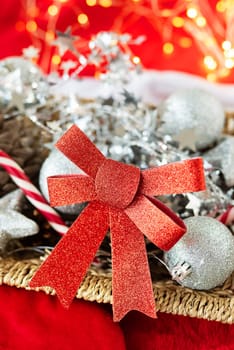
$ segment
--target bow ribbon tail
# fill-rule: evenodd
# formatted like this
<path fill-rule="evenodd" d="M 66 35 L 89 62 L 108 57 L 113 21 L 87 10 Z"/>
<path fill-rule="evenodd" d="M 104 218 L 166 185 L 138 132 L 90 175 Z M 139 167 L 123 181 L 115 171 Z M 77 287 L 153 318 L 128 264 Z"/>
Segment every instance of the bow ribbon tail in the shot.
<path fill-rule="evenodd" d="M 68 308 L 76 294 L 89 266 L 93 260 L 96 252 L 100 245 L 109 227 L 109 212 L 106 206 L 98 202 L 92 202 L 85 208 L 77 219 L 70 228 L 68 232 L 60 241 L 33 277 L 29 284 L 29 286 L 33 288 L 43 286 L 49 286 L 55 289 L 59 299 L 64 306 L 64 307 Z"/>
<path fill-rule="evenodd" d="M 125 212 L 142 233 L 144 233 L 147 238 L 157 246 L 163 250 L 169 250 L 182 236 L 186 232 L 186 228 L 182 220 L 178 217 L 167 207 L 164 204 L 152 197 L 147 197 L 143 195 L 139 195 L 131 205 L 125 209 Z"/>
<path fill-rule="evenodd" d="M 112 248 L 112 283 L 113 305 L 114 321 L 119 321 L 131 310 L 137 310 L 151 317 L 156 318 L 155 302 L 145 246 L 144 238 L 142 234 L 139 230 L 123 211 L 114 209 L 115 210 L 110 210 L 110 225 Z"/>

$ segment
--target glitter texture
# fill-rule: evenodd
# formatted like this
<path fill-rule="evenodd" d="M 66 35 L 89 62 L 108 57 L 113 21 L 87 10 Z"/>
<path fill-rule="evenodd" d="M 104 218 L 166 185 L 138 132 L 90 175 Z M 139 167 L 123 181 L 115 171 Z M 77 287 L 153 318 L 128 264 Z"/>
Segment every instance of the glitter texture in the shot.
<path fill-rule="evenodd" d="M 43 164 L 40 171 L 39 178 L 39 184 L 41 191 L 46 199 L 49 200 L 48 186 L 47 182 L 47 178 L 54 175 L 61 174 L 65 175 L 76 174 L 83 174 L 82 170 L 76 166 L 58 150 L 54 149 L 50 154 Z M 57 207 L 56 209 L 61 212 L 65 214 L 79 214 L 85 205 L 81 204 L 72 204 L 74 205 L 69 205 Z M 71 189 L 68 191 L 71 192 Z"/>
<path fill-rule="evenodd" d="M 24 59 L 20 57 L 10 57 L 0 61 L 0 106 L 5 107 L 19 107 L 19 102 L 21 102 L 23 108 L 31 107 L 32 106 L 45 103 L 46 98 L 48 93 L 49 86 L 47 81 L 43 74 L 38 67 L 31 62 Z M 17 105 L 13 105 L 14 102 Z"/>
<path fill-rule="evenodd" d="M 139 232 L 146 235 L 151 241 L 156 242 L 163 248 L 168 249 L 185 233 L 185 227 L 182 221 L 166 207 L 158 201 L 146 196 L 148 190 L 152 191 L 152 186 L 147 186 L 147 178 L 144 179 L 145 191 L 141 193 L 141 174 L 140 170 L 134 166 L 107 159 L 103 155 L 77 126 L 73 125 L 57 143 L 57 147 L 80 168 L 85 171 L 87 175 L 76 175 L 67 177 L 55 176 L 49 178 L 50 193 L 56 205 L 65 204 L 67 195 L 69 204 L 75 200 L 75 193 L 78 199 L 90 200 L 90 198 L 95 198 L 80 215 L 63 239 L 62 239 L 36 273 L 30 283 L 32 287 L 48 285 L 56 289 L 58 296 L 63 304 L 68 308 L 88 268 L 95 253 L 102 241 L 104 235 L 110 224 L 115 229 L 112 238 L 112 247 L 115 257 L 113 268 L 113 275 L 130 277 L 130 287 L 126 279 L 122 280 L 115 278 L 112 286 L 114 298 L 114 319 L 119 320 L 130 310 L 135 309 L 143 312 L 150 316 L 155 317 L 155 307 L 152 297 L 152 289 L 145 247 L 142 252 L 143 235 L 139 239 Z M 197 169 L 197 176 L 194 177 L 195 172 L 191 171 L 187 174 L 189 189 L 192 189 L 191 183 L 196 179 L 194 187 L 200 190 L 204 189 L 204 181 L 202 161 L 191 159 L 187 162 L 181 162 L 171 171 L 180 175 L 182 169 Z M 139 263 L 135 264 L 135 270 L 132 274 L 132 267 L 127 259 L 130 254 L 132 257 L 139 256 Z M 133 284 L 138 293 L 134 294 L 129 289 Z M 78 181 L 81 187 L 81 193 L 78 192 L 76 180 L 80 177 Z M 119 252 L 123 259 L 121 263 L 115 252 Z M 144 283 L 136 277 L 143 273 Z M 120 225 L 120 236 L 117 238 L 118 224 Z M 72 187 L 75 192 L 70 197 L 69 192 Z M 178 188 L 178 181 L 175 181 L 175 193 Z M 63 183 L 64 187 L 60 196 L 59 190 Z M 143 304 L 142 295 L 148 302 Z M 114 272 L 114 266 L 121 269 Z M 136 232 L 135 240 L 131 235 Z M 118 300 L 120 295 L 124 302 Z M 110 211 L 110 215 L 106 215 L 106 211 Z M 129 246 L 128 243 L 128 229 L 129 231 Z M 166 175 L 170 174 L 167 168 Z M 174 189 L 170 183 L 169 188 Z M 74 274 L 77 268 L 77 275 Z M 93 185 L 95 181 L 95 191 Z M 132 295 L 130 299 L 128 294 Z"/>
<path fill-rule="evenodd" d="M 187 232 L 164 256 L 165 261 L 171 271 L 179 262 L 185 262 L 191 266 L 191 273 L 180 282 L 183 286 L 188 287 L 193 289 L 208 290 L 222 284 L 230 275 L 234 269 L 234 238 L 226 226 L 214 219 L 207 217 L 192 217 L 185 220 L 185 223 L 187 227 Z"/>
<path fill-rule="evenodd" d="M 181 237 L 186 231 L 183 221 L 176 217 L 176 215 L 170 215 L 169 209 L 161 204 L 161 207 L 157 201 L 152 198 L 148 198 L 140 194 L 129 207 L 124 210 L 128 216 L 135 224 L 141 232 L 145 234 L 146 237 L 161 249 L 166 250 L 170 249 Z"/>
<path fill-rule="evenodd" d="M 77 166 L 81 169 L 88 175 L 95 177 L 98 170 L 100 166 L 101 166 L 105 159 L 104 155 L 100 152 L 84 133 L 76 126 L 72 126 L 59 140 L 55 146 Z"/>
<path fill-rule="evenodd" d="M 156 318 L 155 307 L 155 303 L 147 257 L 146 249 L 143 235 L 140 231 L 121 210 L 110 210 L 110 224 L 112 248 L 112 266 L 113 272 L 112 277 L 113 293 L 113 308 L 115 317 L 113 321 L 120 321 L 130 309 L 138 310 L 152 317 Z M 132 268 L 125 269 L 128 265 Z"/>
<path fill-rule="evenodd" d="M 158 110 L 158 115 L 162 123 L 161 127 L 159 129 L 163 134 L 176 135 L 185 130 L 193 128 L 196 138 L 196 145 L 197 149 L 203 149 L 215 142 L 220 136 L 223 129 L 225 117 L 223 108 L 219 101 L 212 95 L 205 91 L 197 89 L 188 89 L 184 90 L 181 90 L 172 94 L 159 105 Z"/>
<path fill-rule="evenodd" d="M 134 166 L 124 164 L 113 160 L 107 159 L 98 170 L 95 180 L 96 190 L 97 195 L 100 201 L 106 202 L 109 205 L 115 207 L 124 209 L 126 207 L 132 202 L 136 194 L 140 180 L 140 169 Z"/>
<path fill-rule="evenodd" d="M 70 304 L 76 293 L 77 289 L 85 275 L 87 268 L 93 260 L 96 252 L 108 229 L 108 208 L 100 203 L 92 202 L 85 208 L 70 228 L 67 234 L 63 237 L 43 264 L 41 268 L 37 271 L 30 283 L 30 287 L 43 286 L 50 286 L 55 289 L 62 304 L 67 308 Z"/>
<path fill-rule="evenodd" d="M 165 165 L 157 168 L 151 169 L 146 170 L 142 172 L 142 183 L 141 188 L 142 192 L 151 195 L 173 194 L 194 191 L 192 192 L 199 191 L 205 188 L 205 180 L 203 168 L 203 162 L 201 158 L 195 158 L 183 161 Z M 182 163 L 185 166 L 181 166 Z"/>
<path fill-rule="evenodd" d="M 4 253 L 4 250 L 8 242 L 12 239 L 16 239 L 25 237 L 33 235 L 38 233 L 39 229 L 38 225 L 34 221 L 29 219 L 17 211 L 21 210 L 22 202 L 22 193 L 20 190 L 16 190 L 6 195 L 0 199 L 0 253 Z"/>
<path fill-rule="evenodd" d="M 85 201 L 90 201 L 95 200 L 97 196 L 95 192 L 95 185 L 93 179 L 88 176 L 84 175 L 65 175 L 67 176 L 48 177 L 48 184 L 50 196 L 50 202 L 51 206 L 55 206 L 63 204 L 68 204 L 68 205 L 76 203 L 81 203 Z"/>
<path fill-rule="evenodd" d="M 234 173 L 233 169 L 234 161 L 234 137 L 230 136 L 231 137 L 226 137 L 226 139 L 224 140 L 217 146 L 205 154 L 204 153 L 204 158 L 206 159 L 214 166 L 221 169 L 224 175 L 226 183 L 228 187 L 234 186 Z"/>

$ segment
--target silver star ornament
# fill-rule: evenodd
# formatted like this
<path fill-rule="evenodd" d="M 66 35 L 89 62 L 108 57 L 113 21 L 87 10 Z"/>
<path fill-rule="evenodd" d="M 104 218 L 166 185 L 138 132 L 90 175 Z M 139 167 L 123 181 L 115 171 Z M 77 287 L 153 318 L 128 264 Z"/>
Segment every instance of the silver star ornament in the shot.
<path fill-rule="evenodd" d="M 66 51 L 69 51 L 74 52 L 75 50 L 74 45 L 74 41 L 75 41 L 80 37 L 72 35 L 71 32 L 72 30 L 70 25 L 64 32 L 56 31 L 57 37 L 58 38 L 52 41 L 52 45 L 58 46 L 59 54 L 63 56 Z"/>
<path fill-rule="evenodd" d="M 23 195 L 21 190 L 16 190 L 8 194 L 0 199 L 0 253 L 3 254 L 5 249 L 8 242 L 13 239 L 17 239 L 33 235 L 38 233 L 39 229 L 38 225 L 34 221 L 29 219 L 20 213 L 18 212 L 22 204 Z"/>

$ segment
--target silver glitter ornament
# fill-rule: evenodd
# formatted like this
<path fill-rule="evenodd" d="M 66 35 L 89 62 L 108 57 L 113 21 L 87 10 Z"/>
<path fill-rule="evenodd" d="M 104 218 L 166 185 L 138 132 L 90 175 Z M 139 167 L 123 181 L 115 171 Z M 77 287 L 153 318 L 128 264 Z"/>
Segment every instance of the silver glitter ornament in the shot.
<path fill-rule="evenodd" d="M 21 209 L 21 203 L 23 194 L 20 190 L 16 190 L 5 196 L 0 199 L 0 253 L 4 253 L 5 248 L 7 244 L 10 240 L 15 239 L 21 238 L 33 235 L 38 233 L 39 229 L 38 225 L 33 221 L 29 219 L 17 211 Z"/>
<path fill-rule="evenodd" d="M 184 266 L 183 261 L 189 267 L 187 275 L 186 272 L 179 280 L 178 275 L 176 280 L 182 285 L 193 289 L 204 290 L 208 290 L 224 283 L 234 270 L 234 238 L 225 225 L 214 219 L 200 216 L 202 217 L 190 217 L 184 221 L 187 228 L 187 232 L 169 251 L 164 254 L 164 259 L 172 275 L 176 268 L 178 273 L 178 266 Z"/>
<path fill-rule="evenodd" d="M 50 154 L 43 164 L 40 171 L 39 178 L 39 185 L 42 192 L 46 199 L 49 201 L 48 187 L 47 182 L 48 176 L 59 175 L 84 174 L 81 169 L 80 169 L 72 162 L 61 153 L 61 152 L 56 149 L 54 149 Z M 73 205 L 57 207 L 58 210 L 63 213 L 66 214 L 78 215 L 84 207 L 84 204 L 73 204 Z"/>
<path fill-rule="evenodd" d="M 211 150 L 203 155 L 204 158 L 214 166 L 221 169 L 225 179 L 225 181 L 228 187 L 234 186 L 234 137 L 230 136 L 231 137 L 226 137 L 221 143 Z"/>
<path fill-rule="evenodd" d="M 225 117 L 223 108 L 219 101 L 212 95 L 205 91 L 197 89 L 188 89 L 184 90 L 181 90 L 172 94 L 158 106 L 158 116 L 162 124 L 158 130 L 164 135 L 174 135 L 175 137 L 184 131 L 192 129 L 194 131 L 196 148 L 200 150 L 209 146 L 220 137 L 224 124 Z"/>
<path fill-rule="evenodd" d="M 25 108 L 33 106 L 37 104 L 43 104 L 48 96 L 48 90 L 49 86 L 47 81 L 43 74 L 38 67 L 31 62 L 21 57 L 10 57 L 0 61 L 0 107 L 5 107 L 9 106 L 18 108 L 19 106 L 18 100 L 21 98 L 22 104 Z M 17 98 L 16 103 L 13 101 Z"/>

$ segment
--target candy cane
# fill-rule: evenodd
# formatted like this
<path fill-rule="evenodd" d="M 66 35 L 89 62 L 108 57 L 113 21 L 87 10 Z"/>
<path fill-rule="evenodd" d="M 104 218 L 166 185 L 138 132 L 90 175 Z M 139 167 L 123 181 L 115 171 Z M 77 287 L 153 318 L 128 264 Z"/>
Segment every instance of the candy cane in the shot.
<path fill-rule="evenodd" d="M 52 227 L 59 233 L 63 235 L 67 232 L 68 228 L 63 221 L 56 211 L 52 208 L 49 205 L 45 199 L 39 191 L 31 182 L 23 170 L 8 154 L 1 150 L 0 151 L 0 164 L 7 172 L 17 186 L 23 191 L 25 195 L 35 208 L 37 208 L 40 213 L 44 216 Z"/>
<path fill-rule="evenodd" d="M 233 206 L 229 206 L 231 207 L 228 207 L 226 211 L 218 217 L 218 220 L 221 222 L 226 225 L 230 225 L 230 224 L 234 223 L 234 208 Z"/>

